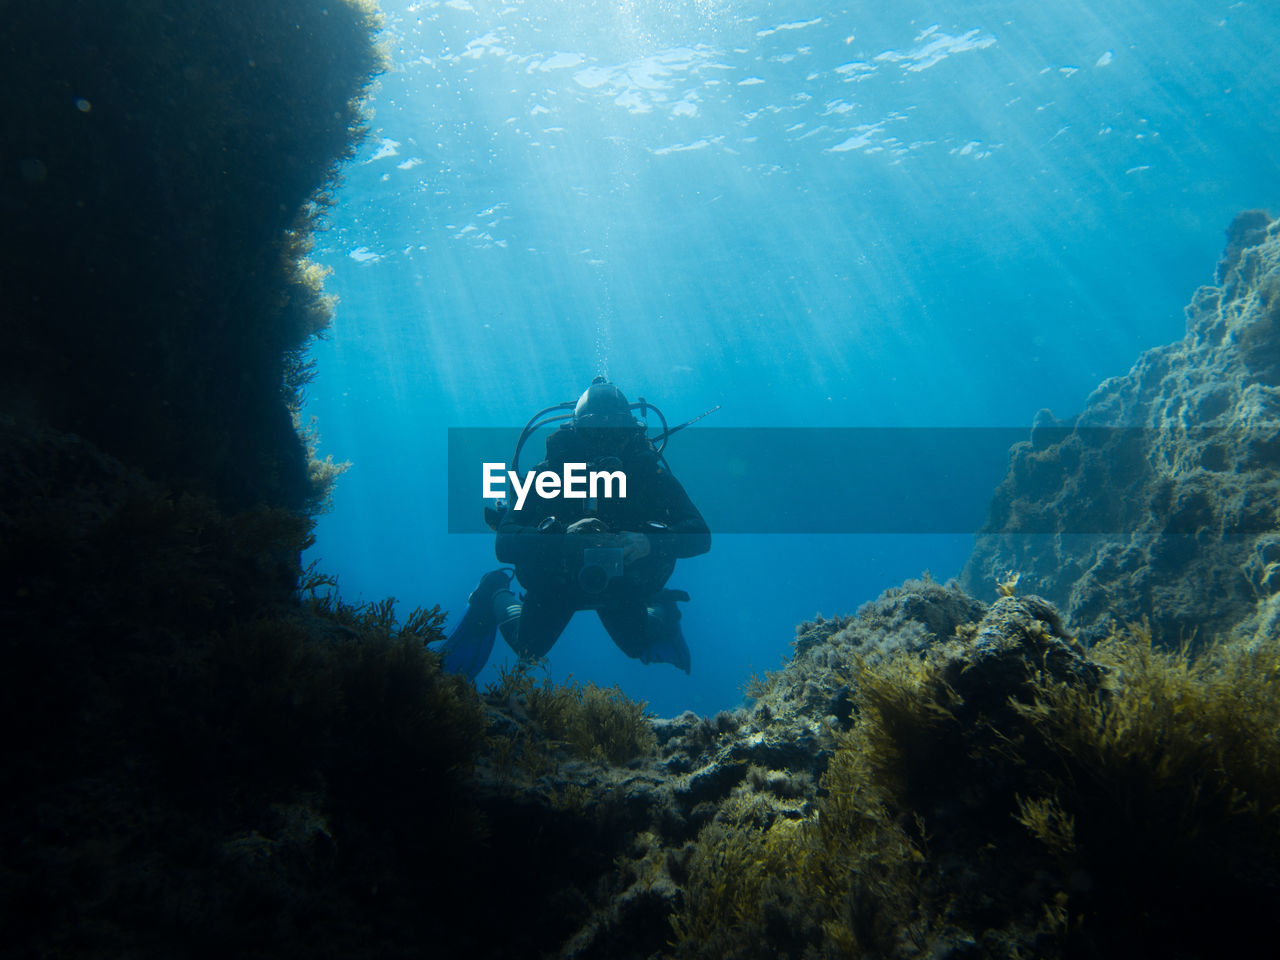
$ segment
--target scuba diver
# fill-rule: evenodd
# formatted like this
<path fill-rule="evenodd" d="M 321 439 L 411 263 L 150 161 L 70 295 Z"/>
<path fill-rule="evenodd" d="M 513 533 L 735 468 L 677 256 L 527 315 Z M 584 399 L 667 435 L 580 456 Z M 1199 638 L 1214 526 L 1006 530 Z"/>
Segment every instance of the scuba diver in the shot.
<path fill-rule="evenodd" d="M 498 629 L 523 662 L 546 656 L 576 611 L 594 609 L 611 638 L 626 655 L 646 663 L 665 662 L 690 672 L 690 653 L 680 628 L 677 601 L 689 601 L 687 592 L 665 588 L 677 560 L 700 555 L 710 550 L 710 532 L 702 516 L 667 467 L 663 454 L 668 437 L 706 414 L 670 429 L 660 411 L 643 399 L 631 404 L 617 386 L 598 375 L 578 400 L 544 408 L 527 423 L 513 455 L 512 472 L 518 477 L 520 449 L 537 429 L 552 422 L 565 421 L 546 440 L 546 457 L 535 470 L 565 473 L 565 464 L 586 464 L 586 470 L 625 473 L 625 496 L 543 497 L 532 486 L 519 508 L 502 503 L 485 511 L 490 527 L 496 529 L 496 559 L 515 566 L 487 572 L 470 596 L 466 612 L 441 651 L 446 671 L 466 673 L 472 680 L 486 664 Z M 638 408 L 644 416 L 651 409 L 662 419 L 663 433 L 650 440 L 645 423 L 631 415 Z M 521 600 L 512 592 L 512 573 L 526 592 Z"/>

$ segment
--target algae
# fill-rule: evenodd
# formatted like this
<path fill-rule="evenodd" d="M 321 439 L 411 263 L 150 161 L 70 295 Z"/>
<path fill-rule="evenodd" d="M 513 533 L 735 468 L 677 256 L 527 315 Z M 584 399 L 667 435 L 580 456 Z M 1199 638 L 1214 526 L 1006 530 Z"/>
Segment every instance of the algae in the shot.
<path fill-rule="evenodd" d="M 999 657 L 983 659 L 976 648 L 991 625 L 919 655 L 905 652 L 860 667 L 854 687 L 853 728 L 839 736 L 813 816 L 762 825 L 727 805 L 699 836 L 682 907 L 673 915 L 674 957 L 837 956 L 1117 956 L 1170 951 L 1189 956 L 1216 955 L 1275 933 L 1268 903 L 1276 896 L 1280 830 L 1280 667 L 1280 639 L 1266 637 L 1215 646 L 1202 654 L 1157 648 L 1141 626 L 1114 635 L 1074 662 L 1054 662 L 1044 654 L 1061 636 L 1026 608 L 1004 619 L 1019 630 L 1021 676 L 1009 677 Z M 994 679 L 1005 697 L 990 696 Z"/>
<path fill-rule="evenodd" d="M 380 22 L 374 6 L 358 0 L 194 3 L 177 10 L 159 0 L 126 3 L 10 4 L 0 78 L 13 103 L 0 119 L 0 143 L 5 144 L 0 200 L 11 228 L 0 263 L 0 283 L 7 295 L 5 343 L 0 353 L 0 412 L 40 421 L 61 432 L 73 432 L 174 490 L 211 496 L 226 508 L 264 503 L 305 512 L 324 501 L 323 478 L 309 475 L 306 449 L 291 422 L 306 375 L 303 351 L 332 315 L 319 270 L 306 259 L 317 222 L 337 181 L 337 164 L 350 156 L 362 133 L 361 96 L 384 61 L 371 39 Z"/>
<path fill-rule="evenodd" d="M 527 747 L 526 754 L 535 749 L 545 752 L 562 744 L 574 757 L 604 764 L 624 764 L 652 753 L 656 747 L 656 739 L 649 725 L 644 703 L 630 700 L 618 687 L 601 688 L 594 684 L 555 684 L 548 675 L 541 683 L 534 682 L 529 665 L 523 664 L 500 672 L 500 679 L 488 688 L 485 698 L 491 703 L 506 705 L 526 717 L 533 727 L 524 738 Z M 509 742 L 497 748 L 501 756 L 508 758 L 513 749 Z"/>

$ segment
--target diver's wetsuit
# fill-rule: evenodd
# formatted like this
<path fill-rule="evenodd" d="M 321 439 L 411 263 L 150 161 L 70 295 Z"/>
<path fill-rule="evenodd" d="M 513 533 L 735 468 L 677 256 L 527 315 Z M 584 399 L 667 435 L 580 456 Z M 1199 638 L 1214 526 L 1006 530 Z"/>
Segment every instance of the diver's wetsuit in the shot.
<path fill-rule="evenodd" d="M 565 424 L 547 439 L 547 458 L 535 469 L 563 474 L 565 462 L 587 463 L 587 470 L 624 470 L 627 478 L 627 496 L 595 499 L 541 498 L 531 489 L 522 510 L 509 509 L 497 530 L 496 554 L 500 562 L 513 564 L 526 593 L 522 608 L 499 618 L 503 637 L 521 657 L 541 657 L 550 650 L 576 610 L 595 609 L 610 637 L 627 656 L 649 661 L 649 651 L 679 631 L 675 599 L 688 596 L 662 590 L 678 559 L 696 556 L 710 550 L 710 530 L 683 488 L 660 461 L 652 444 L 637 430 L 615 458 L 595 461 L 571 424 Z M 610 533 L 639 532 L 648 536 L 651 553 L 629 564 L 598 593 L 587 592 L 579 581 L 584 548 L 615 545 L 596 533 L 563 533 L 568 526 L 585 517 L 598 517 Z M 688 671 L 687 652 L 681 639 L 685 662 L 676 665 Z"/>

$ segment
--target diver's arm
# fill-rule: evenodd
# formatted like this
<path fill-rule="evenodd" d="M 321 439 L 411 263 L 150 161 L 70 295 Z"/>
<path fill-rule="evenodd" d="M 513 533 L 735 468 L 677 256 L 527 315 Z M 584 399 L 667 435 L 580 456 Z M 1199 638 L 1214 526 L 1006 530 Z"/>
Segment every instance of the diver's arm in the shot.
<path fill-rule="evenodd" d="M 697 556 L 709 551 L 711 544 L 711 534 L 706 522 L 679 482 L 666 469 L 660 469 L 657 477 L 659 502 L 665 504 L 665 516 L 656 518 L 667 527 L 664 531 L 650 535 L 654 554 L 671 559 L 681 559 Z"/>
<path fill-rule="evenodd" d="M 495 546 L 495 552 L 499 562 L 519 566 L 558 563 L 563 539 L 561 527 L 553 530 L 544 529 L 542 525 L 550 516 L 540 500 L 531 503 L 523 510 L 508 509 L 498 529 Z"/>

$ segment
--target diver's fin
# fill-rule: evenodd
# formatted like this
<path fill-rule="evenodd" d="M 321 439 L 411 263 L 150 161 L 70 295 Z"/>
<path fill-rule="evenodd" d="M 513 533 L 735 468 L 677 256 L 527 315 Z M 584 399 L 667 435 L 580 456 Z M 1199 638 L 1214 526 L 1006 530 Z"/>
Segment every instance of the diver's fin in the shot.
<path fill-rule="evenodd" d="M 447 672 L 464 674 L 473 681 L 487 663 L 495 642 L 497 627 L 496 620 L 490 612 L 477 605 L 471 605 L 440 651 L 443 657 L 443 669 Z"/>
<path fill-rule="evenodd" d="M 640 658 L 643 663 L 670 663 L 688 674 L 691 670 L 691 655 L 680 626 L 681 613 L 676 606 L 676 601 L 688 601 L 689 596 L 686 592 L 678 590 L 663 590 L 648 608 L 648 626 L 651 638 L 649 645 Z"/>
<path fill-rule="evenodd" d="M 468 600 L 468 608 L 440 651 L 443 658 L 443 668 L 447 672 L 464 674 L 473 681 L 487 663 L 495 642 L 498 623 L 493 608 L 493 597 L 500 591 L 508 591 L 511 580 L 511 572 L 504 568 L 486 573 Z"/>

